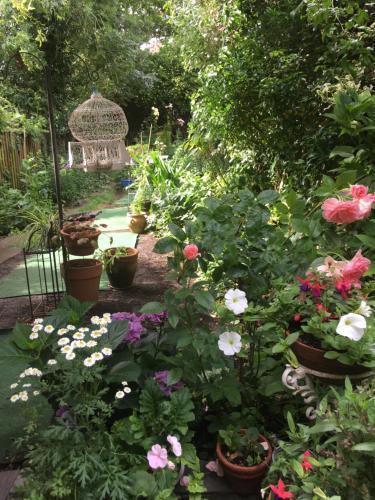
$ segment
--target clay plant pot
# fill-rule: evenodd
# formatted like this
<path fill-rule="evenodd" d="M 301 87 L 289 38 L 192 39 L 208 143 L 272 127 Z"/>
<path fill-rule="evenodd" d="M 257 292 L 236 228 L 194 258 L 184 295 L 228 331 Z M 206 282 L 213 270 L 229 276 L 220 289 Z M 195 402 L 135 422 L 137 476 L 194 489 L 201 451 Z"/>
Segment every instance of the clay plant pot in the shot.
<path fill-rule="evenodd" d="M 217 442 L 216 450 L 217 458 L 223 469 L 225 478 L 226 478 L 234 492 L 240 495 L 260 494 L 261 483 L 266 474 L 272 459 L 272 448 L 270 443 L 267 438 L 260 434 L 259 439 L 260 442 L 266 442 L 268 445 L 267 455 L 263 462 L 257 465 L 249 467 L 241 466 L 229 462 L 223 453 L 220 441 Z"/>
<path fill-rule="evenodd" d="M 138 234 L 139 234 L 143 233 L 145 229 L 147 224 L 147 220 L 146 219 L 145 214 L 129 214 L 130 219 L 129 223 L 129 227 L 132 232 Z"/>
<path fill-rule="evenodd" d="M 136 272 L 139 253 L 137 249 L 131 248 L 127 248 L 127 255 L 116 257 L 112 265 L 107 264 L 105 268 L 107 273 L 110 284 L 113 288 L 122 290 L 127 288 L 132 285 L 133 280 Z M 105 251 L 108 252 L 114 252 L 117 250 L 115 248 L 111 248 Z"/>
<path fill-rule="evenodd" d="M 69 254 L 77 256 L 85 256 L 93 254 L 95 250 L 98 246 L 98 238 L 101 233 L 100 229 L 92 228 L 87 228 L 86 230 L 78 232 L 73 230 L 61 229 L 60 233 L 63 237 L 65 246 Z"/>
<path fill-rule="evenodd" d="M 67 293 L 82 302 L 87 301 L 91 301 L 96 302 L 98 299 L 98 293 L 102 268 L 103 267 L 101 261 L 94 259 L 74 259 L 76 260 L 71 260 L 66 263 L 66 269 L 64 269 L 64 265 L 62 263 L 62 274 L 65 281 Z"/>
<path fill-rule="evenodd" d="M 335 375 L 356 375 L 370 371 L 366 367 L 359 365 L 345 365 L 334 359 L 328 359 L 324 357 L 325 350 L 308 345 L 299 340 L 298 340 L 291 345 L 291 348 L 296 356 L 300 364 L 310 369 Z"/>

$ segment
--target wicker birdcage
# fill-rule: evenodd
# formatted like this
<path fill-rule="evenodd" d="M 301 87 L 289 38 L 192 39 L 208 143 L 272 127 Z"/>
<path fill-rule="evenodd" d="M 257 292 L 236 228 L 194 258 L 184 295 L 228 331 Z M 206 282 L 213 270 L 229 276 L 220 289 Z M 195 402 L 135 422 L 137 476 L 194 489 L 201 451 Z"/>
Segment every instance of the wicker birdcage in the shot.
<path fill-rule="evenodd" d="M 92 170 L 114 168 L 121 168 L 127 160 L 127 156 L 123 139 L 129 129 L 127 120 L 124 111 L 115 103 L 103 97 L 95 90 L 90 98 L 77 107 L 72 113 L 68 122 L 72 135 L 80 142 L 69 142 L 69 162 L 70 166 Z"/>

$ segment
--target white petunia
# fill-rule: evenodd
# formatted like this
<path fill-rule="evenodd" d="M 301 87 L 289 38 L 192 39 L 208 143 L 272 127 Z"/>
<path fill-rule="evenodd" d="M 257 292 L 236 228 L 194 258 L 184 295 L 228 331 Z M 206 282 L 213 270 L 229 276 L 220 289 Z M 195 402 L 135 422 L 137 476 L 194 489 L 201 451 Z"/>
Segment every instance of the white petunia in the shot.
<path fill-rule="evenodd" d="M 67 354 L 73 351 L 73 349 L 70 345 L 66 345 L 62 347 L 60 351 L 64 354 Z"/>
<path fill-rule="evenodd" d="M 95 361 L 99 361 L 103 359 L 103 354 L 100 352 L 93 352 L 91 356 Z"/>
<path fill-rule="evenodd" d="M 73 352 L 71 352 L 67 354 L 66 357 L 67 360 L 73 360 L 76 356 L 77 355 Z"/>
<path fill-rule="evenodd" d="M 80 332 L 77 332 L 73 334 L 73 338 L 77 340 L 81 340 L 85 338 L 85 337 L 84 333 Z"/>
<path fill-rule="evenodd" d="M 54 359 L 49 359 L 47 362 L 48 365 L 53 365 L 57 364 L 57 361 Z"/>
<path fill-rule="evenodd" d="M 67 327 L 66 325 L 67 330 L 72 331 L 76 330 L 76 327 L 73 325 L 68 324 Z"/>
<path fill-rule="evenodd" d="M 372 314 L 372 310 L 370 306 L 364 301 L 361 301 L 361 303 L 357 311 L 356 311 L 358 314 L 366 317 L 370 317 Z"/>
<path fill-rule="evenodd" d="M 44 327 L 44 331 L 47 333 L 51 333 L 53 332 L 55 328 L 51 325 L 47 325 Z"/>
<path fill-rule="evenodd" d="M 341 317 L 337 326 L 336 331 L 338 334 L 349 338 L 355 341 L 359 341 L 362 337 L 366 328 L 366 319 L 361 315 L 354 313 L 350 313 Z"/>
<path fill-rule="evenodd" d="M 229 289 L 225 295 L 225 304 L 227 308 L 237 315 L 241 314 L 247 309 L 248 305 L 245 292 L 238 289 Z"/>
<path fill-rule="evenodd" d="M 115 395 L 116 399 L 120 399 L 124 398 L 125 394 L 124 391 L 117 391 Z"/>
<path fill-rule="evenodd" d="M 19 400 L 20 399 L 18 394 L 15 394 L 10 397 L 10 401 L 13 403 Z"/>
<path fill-rule="evenodd" d="M 70 339 L 67 337 L 62 337 L 62 338 L 58 340 L 57 344 L 60 346 L 64 346 L 70 343 Z"/>
<path fill-rule="evenodd" d="M 112 349 L 110 348 L 104 347 L 101 352 L 106 356 L 108 356 L 112 355 Z"/>
<path fill-rule="evenodd" d="M 68 329 L 66 328 L 60 328 L 57 332 L 58 335 L 60 336 L 65 335 L 68 331 Z"/>
<path fill-rule="evenodd" d="M 94 365 L 95 361 L 91 356 L 86 358 L 85 358 L 83 362 L 85 366 L 90 367 L 93 365 Z"/>
<path fill-rule="evenodd" d="M 32 341 L 33 340 L 38 339 L 38 333 L 36 332 L 32 332 L 29 337 Z"/>
<path fill-rule="evenodd" d="M 18 385 L 18 383 L 14 383 L 10 385 L 10 389 L 15 389 Z"/>
<path fill-rule="evenodd" d="M 227 356 L 231 356 L 237 353 L 241 350 L 241 337 L 238 333 L 234 332 L 224 332 L 219 336 L 218 345 L 219 349 Z"/>
<path fill-rule="evenodd" d="M 91 340 L 87 342 L 86 345 L 87 347 L 92 348 L 90 347 L 95 347 L 97 344 L 98 343 L 94 340 Z"/>

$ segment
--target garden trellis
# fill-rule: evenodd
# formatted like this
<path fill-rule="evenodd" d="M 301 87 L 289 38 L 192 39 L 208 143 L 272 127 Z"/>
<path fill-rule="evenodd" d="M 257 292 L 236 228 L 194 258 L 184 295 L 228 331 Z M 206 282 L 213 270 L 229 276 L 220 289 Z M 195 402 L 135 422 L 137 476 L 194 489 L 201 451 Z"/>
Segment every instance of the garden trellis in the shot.
<path fill-rule="evenodd" d="M 69 142 L 69 164 L 73 167 L 83 168 L 88 170 L 107 169 L 121 169 L 128 161 L 130 156 L 126 154 L 124 139 L 129 129 L 127 120 L 124 111 L 115 103 L 105 98 L 95 90 L 90 98 L 78 106 L 71 115 L 68 123 L 72 134 L 78 142 Z"/>

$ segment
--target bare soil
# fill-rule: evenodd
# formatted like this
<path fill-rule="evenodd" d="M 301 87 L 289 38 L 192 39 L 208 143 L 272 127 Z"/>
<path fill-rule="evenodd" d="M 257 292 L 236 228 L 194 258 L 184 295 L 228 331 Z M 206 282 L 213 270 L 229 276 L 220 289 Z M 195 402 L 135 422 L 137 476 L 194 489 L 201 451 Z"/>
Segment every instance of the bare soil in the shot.
<path fill-rule="evenodd" d="M 139 253 L 138 268 L 133 285 L 127 291 L 111 290 L 99 291 L 99 301 L 93 306 L 91 314 L 101 314 L 105 312 L 136 311 L 146 303 L 152 301 L 162 301 L 164 293 L 168 288 L 178 286 L 173 282 L 168 281 L 164 278 L 167 271 L 167 256 L 153 253 L 153 247 L 158 239 L 152 234 L 139 235 L 138 247 Z M 0 329 L 11 329 L 17 321 L 30 321 L 30 309 L 29 298 L 25 296 L 11 299 L 0 299 Z M 20 254 L 1 264 L 0 269 L 0 277 L 4 276 L 13 270 L 22 260 L 22 255 Z M 33 296 L 33 304 L 40 302 L 40 297 Z"/>

